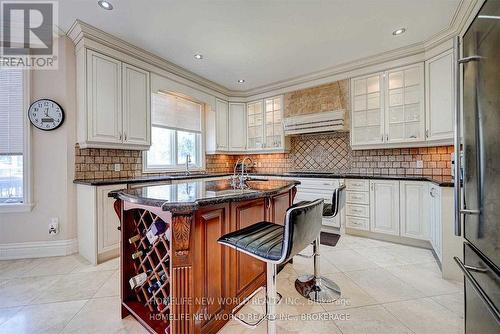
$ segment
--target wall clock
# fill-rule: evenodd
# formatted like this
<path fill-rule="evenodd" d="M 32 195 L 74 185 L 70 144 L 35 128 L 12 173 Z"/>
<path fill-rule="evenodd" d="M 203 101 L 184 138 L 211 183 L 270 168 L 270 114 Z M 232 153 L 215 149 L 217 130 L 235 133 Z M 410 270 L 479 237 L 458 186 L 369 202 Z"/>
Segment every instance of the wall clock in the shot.
<path fill-rule="evenodd" d="M 37 128 L 46 131 L 54 130 L 61 126 L 64 120 L 64 111 L 62 107 L 56 102 L 52 100 L 48 99 L 41 99 L 36 101 L 31 104 L 28 110 L 28 117 L 31 123 Z"/>

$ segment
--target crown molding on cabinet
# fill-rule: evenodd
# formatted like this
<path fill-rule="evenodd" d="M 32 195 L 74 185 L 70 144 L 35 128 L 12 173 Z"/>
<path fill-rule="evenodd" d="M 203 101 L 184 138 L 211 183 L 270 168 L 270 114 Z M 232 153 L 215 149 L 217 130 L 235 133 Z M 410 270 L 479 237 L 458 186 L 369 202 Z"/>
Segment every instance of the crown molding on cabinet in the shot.
<path fill-rule="evenodd" d="M 373 68 L 379 65 L 391 62 L 399 63 L 398 59 L 407 58 L 406 64 L 419 61 L 424 61 L 430 49 L 436 48 L 450 40 L 455 36 L 464 34 L 466 24 L 470 22 L 486 0 L 461 0 L 447 28 L 437 33 L 426 41 L 421 42 L 385 52 L 361 58 L 309 74 L 271 83 L 266 85 L 243 91 L 237 91 L 229 89 L 172 63 L 160 57 L 109 34 L 82 21 L 76 20 L 67 33 L 76 45 L 84 38 L 101 44 L 153 65 L 164 71 L 171 73 L 181 78 L 185 85 L 187 80 L 192 85 L 201 86 L 202 90 L 215 92 L 226 96 L 228 100 L 245 102 L 263 96 L 274 95 L 290 91 L 311 87 L 325 83 L 347 78 L 353 75 L 367 74 L 374 71 Z"/>

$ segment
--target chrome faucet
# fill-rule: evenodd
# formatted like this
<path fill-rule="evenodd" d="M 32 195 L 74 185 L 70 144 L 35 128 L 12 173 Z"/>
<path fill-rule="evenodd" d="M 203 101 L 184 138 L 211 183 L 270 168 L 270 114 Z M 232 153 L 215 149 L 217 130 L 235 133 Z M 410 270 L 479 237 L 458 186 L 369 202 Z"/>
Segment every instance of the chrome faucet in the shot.
<path fill-rule="evenodd" d="M 241 171 L 240 182 L 244 182 L 245 180 L 245 163 L 248 159 L 253 166 L 253 161 L 250 157 L 246 156 L 245 156 L 241 162 Z M 247 178 L 248 176 L 248 170 L 247 172 Z"/>
<path fill-rule="evenodd" d="M 190 154 L 186 154 L 186 158 L 185 173 L 186 175 L 190 175 L 189 164 L 190 162 L 191 164 L 191 158 Z"/>

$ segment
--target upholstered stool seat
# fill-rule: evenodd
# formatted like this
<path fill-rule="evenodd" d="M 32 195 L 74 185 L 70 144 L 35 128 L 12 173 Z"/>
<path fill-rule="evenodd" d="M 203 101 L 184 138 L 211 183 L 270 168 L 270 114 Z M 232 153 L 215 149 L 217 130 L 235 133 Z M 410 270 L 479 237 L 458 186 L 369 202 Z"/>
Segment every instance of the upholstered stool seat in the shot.
<path fill-rule="evenodd" d="M 227 234 L 223 236 L 219 239 L 219 242 L 225 245 L 230 246 L 239 251 L 264 259 L 273 261 L 277 261 L 280 259 L 282 252 L 284 227 L 270 222 L 263 221 Z"/>

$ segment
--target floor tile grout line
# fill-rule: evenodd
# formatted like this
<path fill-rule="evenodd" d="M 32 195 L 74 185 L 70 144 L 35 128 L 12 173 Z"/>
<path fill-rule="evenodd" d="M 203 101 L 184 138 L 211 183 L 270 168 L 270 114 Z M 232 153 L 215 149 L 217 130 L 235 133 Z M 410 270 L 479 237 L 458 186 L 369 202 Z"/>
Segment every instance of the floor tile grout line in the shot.
<path fill-rule="evenodd" d="M 406 324 L 401 320 L 394 314 L 382 304 L 380 306 L 385 310 L 399 322 L 403 327 L 407 328 L 410 332 L 415 333 L 417 333 Z"/>
<path fill-rule="evenodd" d="M 89 302 L 92 299 L 88 299 L 85 303 L 83 303 L 82 307 L 76 312 L 75 313 L 66 323 L 62 329 L 57 333 L 59 334 L 63 332 L 71 322 L 83 309 Z"/>

